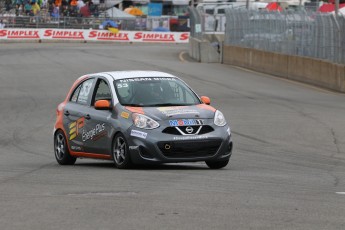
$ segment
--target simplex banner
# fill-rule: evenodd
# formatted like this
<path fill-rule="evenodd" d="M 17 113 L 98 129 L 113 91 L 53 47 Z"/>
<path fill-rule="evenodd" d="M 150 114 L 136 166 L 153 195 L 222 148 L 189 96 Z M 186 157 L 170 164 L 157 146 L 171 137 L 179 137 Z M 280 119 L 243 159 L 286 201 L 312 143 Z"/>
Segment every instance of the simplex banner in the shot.
<path fill-rule="evenodd" d="M 119 31 L 119 33 L 111 33 L 110 31 L 102 30 L 89 30 L 67 29 L 23 29 L 9 28 L 7 29 L 0 29 L 0 40 L 57 40 L 66 41 L 70 40 L 79 41 L 103 41 L 126 42 L 148 42 L 171 43 L 188 43 L 190 32 L 162 32 L 140 31 Z"/>

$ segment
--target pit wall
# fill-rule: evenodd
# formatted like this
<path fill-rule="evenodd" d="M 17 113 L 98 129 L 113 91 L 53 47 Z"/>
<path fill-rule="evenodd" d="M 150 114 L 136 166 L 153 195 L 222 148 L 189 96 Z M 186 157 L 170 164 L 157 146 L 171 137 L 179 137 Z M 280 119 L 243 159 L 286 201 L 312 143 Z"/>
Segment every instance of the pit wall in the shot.
<path fill-rule="evenodd" d="M 217 33 L 213 32 L 211 33 L 204 33 L 202 39 L 200 39 L 192 37 L 189 38 L 189 56 L 196 60 L 197 61 L 203 63 L 220 63 L 222 55 L 221 55 L 223 40 L 224 42 L 224 33 Z"/>
<path fill-rule="evenodd" d="M 305 57 L 295 56 L 276 53 L 247 48 L 232 46 L 223 46 L 223 64 L 229 64 L 277 76 L 298 81 L 345 93 L 345 66 L 343 65 L 332 63 L 326 61 Z"/>

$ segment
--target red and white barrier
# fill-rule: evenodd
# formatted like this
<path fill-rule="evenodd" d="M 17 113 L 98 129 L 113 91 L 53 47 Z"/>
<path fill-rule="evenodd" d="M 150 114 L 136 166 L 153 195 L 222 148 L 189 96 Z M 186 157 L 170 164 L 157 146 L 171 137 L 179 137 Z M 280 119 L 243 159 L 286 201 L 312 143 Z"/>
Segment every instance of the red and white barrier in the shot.
<path fill-rule="evenodd" d="M 65 41 L 69 40 L 82 41 L 103 41 L 126 42 L 149 42 L 172 43 L 188 43 L 189 37 L 189 32 L 161 32 L 139 31 L 121 31 L 116 34 L 103 30 L 88 30 L 66 29 L 15 29 L 10 28 L 6 29 L 0 29 L 0 40 L 58 40 Z"/>

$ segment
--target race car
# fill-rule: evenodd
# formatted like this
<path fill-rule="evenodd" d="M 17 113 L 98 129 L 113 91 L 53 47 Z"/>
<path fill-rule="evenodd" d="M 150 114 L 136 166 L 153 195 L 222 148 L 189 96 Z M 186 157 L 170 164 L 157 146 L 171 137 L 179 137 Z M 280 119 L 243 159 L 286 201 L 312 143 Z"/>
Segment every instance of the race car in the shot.
<path fill-rule="evenodd" d="M 134 165 L 149 163 L 154 164 L 205 161 L 208 167 L 214 169 L 224 168 L 228 163 L 232 152 L 233 146 L 230 127 L 221 111 L 217 110 L 210 105 L 210 99 L 204 95 L 200 97 L 181 79 L 171 74 L 155 71 L 116 71 L 90 74 L 81 77 L 76 80 L 63 102 L 58 105 L 56 112 L 57 117 L 54 129 L 54 151 L 57 162 L 62 165 L 70 165 L 75 163 L 77 158 L 91 158 L 112 160 L 117 168 L 122 169 L 130 168 Z"/>

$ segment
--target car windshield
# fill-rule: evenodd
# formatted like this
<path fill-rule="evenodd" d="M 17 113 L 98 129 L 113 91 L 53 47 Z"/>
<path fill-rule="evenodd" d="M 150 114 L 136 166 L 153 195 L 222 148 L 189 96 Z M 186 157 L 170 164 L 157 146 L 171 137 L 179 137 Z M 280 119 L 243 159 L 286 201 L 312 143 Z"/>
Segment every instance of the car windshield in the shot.
<path fill-rule="evenodd" d="M 184 83 L 177 78 L 159 77 L 146 77 L 144 78 L 137 78 L 121 79 L 114 82 L 116 91 L 119 101 L 122 105 L 131 106 L 139 106 L 143 107 L 156 106 L 179 106 L 200 104 L 201 103 L 199 99 L 191 89 Z"/>

